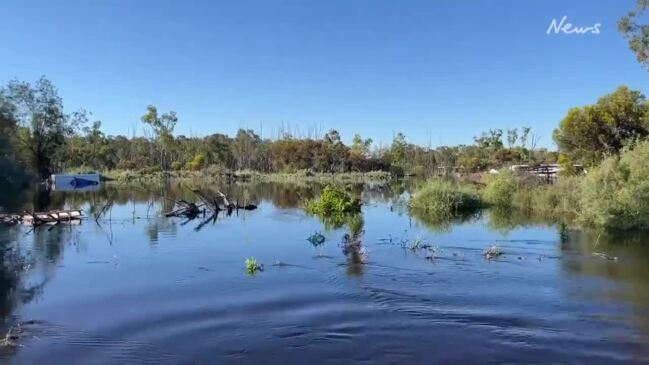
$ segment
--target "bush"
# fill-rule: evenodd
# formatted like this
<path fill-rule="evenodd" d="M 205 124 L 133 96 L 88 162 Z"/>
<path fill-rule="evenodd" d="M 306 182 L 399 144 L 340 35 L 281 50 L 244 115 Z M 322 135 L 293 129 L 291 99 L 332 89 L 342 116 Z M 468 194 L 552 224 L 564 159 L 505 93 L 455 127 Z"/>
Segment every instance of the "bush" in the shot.
<path fill-rule="evenodd" d="M 615 156 L 606 158 L 600 165 L 589 172 L 583 182 L 581 192 L 581 213 L 580 217 L 585 223 L 615 229 L 649 229 L 649 141 L 638 143 L 633 149 L 625 148 L 619 157 Z"/>
<path fill-rule="evenodd" d="M 426 182 L 423 187 L 414 193 L 409 202 L 409 207 L 415 209 L 425 211 L 428 215 L 432 215 L 438 217 L 450 217 L 456 214 L 473 210 L 479 208 L 481 204 L 478 195 L 472 186 L 442 179 L 433 179 Z"/>
<path fill-rule="evenodd" d="M 490 176 L 482 195 L 485 202 L 491 205 L 502 208 L 512 207 L 514 195 L 518 188 L 518 182 L 515 176 L 510 171 L 503 171 L 496 175 Z"/>
<path fill-rule="evenodd" d="M 197 154 L 192 160 L 187 163 L 187 168 L 192 171 L 196 171 L 200 170 L 205 167 L 206 159 L 205 155 L 201 154 Z"/>
<path fill-rule="evenodd" d="M 352 198 L 344 189 L 328 185 L 323 190 L 319 199 L 306 201 L 304 208 L 307 213 L 326 217 L 335 215 L 360 212 L 361 204 L 359 199 Z"/>

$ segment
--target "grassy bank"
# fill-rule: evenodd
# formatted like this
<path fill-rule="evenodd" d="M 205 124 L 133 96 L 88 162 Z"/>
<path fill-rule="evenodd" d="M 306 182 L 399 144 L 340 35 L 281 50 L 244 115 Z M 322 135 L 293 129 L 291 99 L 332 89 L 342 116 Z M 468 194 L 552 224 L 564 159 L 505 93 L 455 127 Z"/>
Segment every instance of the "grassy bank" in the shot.
<path fill-rule="evenodd" d="M 306 170 L 289 173 L 262 173 L 254 171 L 228 171 L 216 168 L 207 168 L 207 169 L 196 171 L 185 170 L 171 171 L 161 171 L 157 169 L 129 170 L 111 170 L 102 172 L 102 176 L 108 181 L 119 183 L 140 182 L 153 182 L 167 180 L 191 181 L 198 180 L 237 181 L 293 182 L 300 181 L 309 182 L 307 181 L 320 182 L 362 182 L 385 181 L 392 179 L 390 173 L 382 171 L 376 171 L 364 173 L 356 172 L 334 173 L 316 173 Z"/>
<path fill-rule="evenodd" d="M 649 230 L 649 140 L 624 148 L 620 154 L 604 159 L 600 165 L 591 169 L 585 176 L 561 176 L 555 184 L 546 184 L 533 177 L 527 176 L 518 176 L 508 171 L 486 177 L 484 187 L 476 192 L 470 185 L 437 179 L 430 180 L 411 197 L 410 207 L 442 214 L 453 214 L 468 208 L 479 206 L 492 207 L 500 211 L 515 210 L 531 215 L 562 221 L 569 221 L 585 226 L 617 230 Z"/>

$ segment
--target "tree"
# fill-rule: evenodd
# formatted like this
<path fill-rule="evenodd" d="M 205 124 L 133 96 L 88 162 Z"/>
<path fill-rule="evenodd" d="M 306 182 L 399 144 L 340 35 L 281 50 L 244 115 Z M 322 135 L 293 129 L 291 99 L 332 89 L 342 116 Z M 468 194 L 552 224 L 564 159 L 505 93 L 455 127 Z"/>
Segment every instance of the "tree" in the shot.
<path fill-rule="evenodd" d="M 503 133 L 502 129 L 491 129 L 487 132 L 483 132 L 480 137 L 474 137 L 474 140 L 478 146 L 483 149 L 494 151 L 499 149 L 503 147 L 502 138 Z"/>
<path fill-rule="evenodd" d="M 155 134 L 157 140 L 160 144 L 160 158 L 159 162 L 162 169 L 168 168 L 170 160 L 169 155 L 174 146 L 174 139 L 173 132 L 178 121 L 178 119 L 174 110 L 159 116 L 156 106 L 150 105 L 147 108 L 147 113 L 141 117 L 142 122 L 150 126 Z"/>
<path fill-rule="evenodd" d="M 637 6 L 635 11 L 632 11 L 618 21 L 618 29 L 621 31 L 628 42 L 631 50 L 636 56 L 637 60 L 645 67 L 649 69 L 649 24 L 638 24 L 637 19 L 642 16 L 646 9 L 649 8 L 649 0 L 637 0 Z"/>
<path fill-rule="evenodd" d="M 27 177 L 16 153 L 16 148 L 15 144 L 16 140 L 17 123 L 14 114 L 14 106 L 0 97 L 0 190 L 6 193 L 7 189 L 17 187 L 27 181 Z"/>
<path fill-rule="evenodd" d="M 590 165 L 596 164 L 606 155 L 617 154 L 626 144 L 649 135 L 649 104 L 645 99 L 644 95 L 638 91 L 633 91 L 622 85 L 615 91 L 599 99 L 595 104 L 569 110 L 567 115 L 560 123 L 559 128 L 554 130 L 553 137 L 559 148 L 571 161 L 580 161 Z"/>
<path fill-rule="evenodd" d="M 236 169 L 252 169 L 256 168 L 256 158 L 258 157 L 257 150 L 262 141 L 260 137 L 251 129 L 243 130 L 245 129 L 239 129 L 233 142 L 232 146 L 232 150 L 236 164 Z"/>
<path fill-rule="evenodd" d="M 351 151 L 355 153 L 363 156 L 367 156 L 369 153 L 369 149 L 373 141 L 371 138 L 370 138 L 363 140 L 359 134 L 355 134 L 353 138 L 351 149 Z"/>
<path fill-rule="evenodd" d="M 521 130 L 522 132 L 520 137 L 521 147 L 524 149 L 528 148 L 527 147 L 527 143 L 529 134 L 531 130 L 531 128 L 529 127 L 522 127 Z"/>
<path fill-rule="evenodd" d="M 514 147 L 518 139 L 518 132 L 516 128 L 512 129 L 508 129 L 507 132 L 507 138 L 508 146 L 510 149 Z"/>
<path fill-rule="evenodd" d="M 407 145 L 406 138 L 403 133 L 399 132 L 393 139 L 391 146 L 389 151 L 391 163 L 394 165 L 403 167 L 405 163 L 405 156 Z"/>
<path fill-rule="evenodd" d="M 10 81 L 8 85 L 0 91 L 0 98 L 5 103 L 13 105 L 15 121 L 19 127 L 17 137 L 18 147 L 29 162 L 35 172 L 43 179 L 50 177 L 63 152 L 62 148 L 66 142 L 66 137 L 72 136 L 76 128 L 87 120 L 86 114 L 83 110 L 69 115 L 64 113 L 62 100 L 53 84 L 46 77 L 42 77 L 33 84 L 16 80 Z"/>
<path fill-rule="evenodd" d="M 368 170 L 367 162 L 367 158 L 369 155 L 371 145 L 373 141 L 369 138 L 364 140 L 359 134 L 355 134 L 353 138 L 351 147 L 349 151 L 349 160 L 352 170 L 357 171 Z"/>

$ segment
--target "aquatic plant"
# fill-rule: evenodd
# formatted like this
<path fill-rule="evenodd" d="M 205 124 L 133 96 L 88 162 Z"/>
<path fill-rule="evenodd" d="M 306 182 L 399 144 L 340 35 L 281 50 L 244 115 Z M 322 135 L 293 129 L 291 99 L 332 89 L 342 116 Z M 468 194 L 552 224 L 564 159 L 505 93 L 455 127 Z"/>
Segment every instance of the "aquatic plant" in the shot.
<path fill-rule="evenodd" d="M 263 265 L 258 264 L 256 259 L 253 257 L 249 257 L 251 258 L 246 258 L 244 264 L 245 264 L 246 272 L 251 275 L 254 274 L 259 271 L 263 271 Z"/>
<path fill-rule="evenodd" d="M 321 232 L 317 231 L 310 236 L 306 239 L 315 247 L 318 247 L 322 245 L 326 240 L 326 238 Z"/>
<path fill-rule="evenodd" d="M 484 201 L 490 205 L 502 208 L 511 207 L 513 202 L 514 195 L 517 190 L 518 184 L 516 177 L 510 171 L 501 171 L 499 174 L 490 176 L 487 180 L 487 184 L 482 192 L 482 197 Z"/>
<path fill-rule="evenodd" d="M 480 199 L 474 188 L 467 184 L 463 184 L 448 180 L 438 178 L 429 180 L 423 187 L 414 193 L 409 202 L 409 207 L 413 209 L 423 211 L 429 216 L 444 218 L 450 218 L 457 214 L 469 211 L 473 211 L 481 206 Z"/>
<path fill-rule="evenodd" d="M 352 197 L 349 193 L 342 188 L 330 185 L 326 185 L 318 199 L 305 201 L 304 207 L 305 211 L 310 214 L 327 217 L 344 214 L 360 212 L 361 206 L 360 200 Z"/>

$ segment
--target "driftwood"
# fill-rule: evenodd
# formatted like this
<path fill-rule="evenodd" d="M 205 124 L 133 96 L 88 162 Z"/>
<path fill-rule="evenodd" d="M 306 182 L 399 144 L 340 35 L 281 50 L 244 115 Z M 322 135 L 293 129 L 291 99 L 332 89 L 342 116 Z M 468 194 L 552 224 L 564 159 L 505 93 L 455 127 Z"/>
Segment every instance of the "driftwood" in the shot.
<path fill-rule="evenodd" d="M 195 189 L 196 190 L 192 190 L 199 198 L 208 208 L 212 212 L 227 211 L 229 216 L 234 210 L 253 210 L 257 209 L 257 206 L 253 204 L 249 204 L 241 205 L 237 202 L 236 204 L 229 201 L 226 195 L 220 191 L 216 190 L 217 197 L 210 198 L 200 191 Z"/>
<path fill-rule="evenodd" d="M 220 191 L 216 191 L 216 196 L 209 196 L 199 190 L 195 189 L 191 191 L 197 196 L 200 203 L 189 202 L 185 200 L 176 201 L 173 210 L 165 214 L 166 217 L 185 217 L 191 220 L 199 216 L 206 217 L 200 226 L 201 227 L 208 222 L 214 222 L 219 212 L 225 212 L 229 216 L 233 211 L 244 210 L 252 210 L 257 209 L 257 205 L 251 204 L 241 205 L 230 202 L 225 194 Z M 208 217 L 206 211 L 210 213 Z"/>
<path fill-rule="evenodd" d="M 27 225 L 38 226 L 44 224 L 58 224 L 62 223 L 75 224 L 79 224 L 82 218 L 82 210 L 54 210 L 56 211 L 40 212 L 26 212 L 19 214 L 10 214 L 0 215 L 0 223 L 7 225 L 23 224 Z"/>
<path fill-rule="evenodd" d="M 198 205 L 194 203 L 183 200 L 180 200 L 175 203 L 175 209 L 172 211 L 165 214 L 166 217 L 181 217 L 179 216 L 190 218 L 194 218 L 201 213 L 200 207 L 203 205 Z"/>

